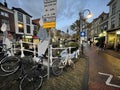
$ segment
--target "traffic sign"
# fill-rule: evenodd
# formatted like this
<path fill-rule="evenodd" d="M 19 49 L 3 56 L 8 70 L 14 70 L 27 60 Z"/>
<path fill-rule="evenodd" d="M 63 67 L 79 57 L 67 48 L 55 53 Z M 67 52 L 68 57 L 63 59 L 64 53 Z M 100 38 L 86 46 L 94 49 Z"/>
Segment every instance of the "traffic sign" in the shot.
<path fill-rule="evenodd" d="M 83 37 L 87 36 L 86 35 L 86 33 L 87 32 L 84 31 L 80 32 L 80 36 Z"/>
<path fill-rule="evenodd" d="M 56 26 L 56 22 L 46 22 L 43 24 L 43 28 L 55 28 Z"/>
<path fill-rule="evenodd" d="M 44 20 L 43 28 L 55 28 L 56 26 L 56 8 L 57 0 L 44 0 L 44 18 L 43 22 Z"/>

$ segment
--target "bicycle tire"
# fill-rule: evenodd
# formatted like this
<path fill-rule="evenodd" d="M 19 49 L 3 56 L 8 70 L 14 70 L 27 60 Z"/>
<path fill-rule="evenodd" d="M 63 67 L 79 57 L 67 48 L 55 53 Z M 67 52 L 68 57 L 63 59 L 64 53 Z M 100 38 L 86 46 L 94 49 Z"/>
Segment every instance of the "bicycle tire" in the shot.
<path fill-rule="evenodd" d="M 7 73 L 11 73 L 17 71 L 19 68 L 20 67 L 18 63 L 19 63 L 20 59 L 19 58 L 14 56 L 9 56 L 11 57 L 7 57 L 2 60 L 1 61 L 0 66 L 2 71 Z"/>
<path fill-rule="evenodd" d="M 39 90 L 41 87 L 43 83 L 43 77 L 41 75 L 34 75 L 35 73 L 34 74 L 31 73 L 31 74 L 27 74 L 22 78 L 22 80 L 20 81 L 19 88 L 20 88 L 20 90 Z M 32 75 L 31 74 L 32 74 Z"/>
<path fill-rule="evenodd" d="M 61 74 L 63 70 L 63 68 L 62 64 L 60 60 L 55 60 L 52 65 L 52 71 L 55 76 L 57 76 Z"/>

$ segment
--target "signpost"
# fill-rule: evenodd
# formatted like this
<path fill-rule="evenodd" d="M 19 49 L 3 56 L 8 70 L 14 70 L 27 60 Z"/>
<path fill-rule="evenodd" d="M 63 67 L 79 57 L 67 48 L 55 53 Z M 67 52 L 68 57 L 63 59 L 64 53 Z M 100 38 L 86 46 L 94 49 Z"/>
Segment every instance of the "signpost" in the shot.
<path fill-rule="evenodd" d="M 80 32 L 81 43 L 80 41 L 81 45 L 85 39 L 86 35 L 86 33 L 87 32 L 84 31 Z"/>
<path fill-rule="evenodd" d="M 44 10 L 43 23 L 43 28 L 52 28 L 50 29 L 55 28 L 56 28 L 56 8 L 57 0 L 44 0 Z M 48 80 L 50 76 L 50 47 L 49 45 L 48 52 Z M 50 37 L 50 34 L 49 35 Z"/>
<path fill-rule="evenodd" d="M 44 0 L 44 15 L 43 18 L 44 16 L 43 23 L 44 21 L 43 25 L 43 28 L 55 28 L 56 26 L 56 8 L 57 0 Z"/>

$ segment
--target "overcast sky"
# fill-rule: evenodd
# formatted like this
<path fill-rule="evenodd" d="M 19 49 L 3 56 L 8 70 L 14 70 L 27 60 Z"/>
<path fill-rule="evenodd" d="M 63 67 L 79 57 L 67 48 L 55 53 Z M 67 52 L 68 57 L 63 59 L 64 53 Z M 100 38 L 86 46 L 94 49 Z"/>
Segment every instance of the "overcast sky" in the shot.
<path fill-rule="evenodd" d="M 66 30 L 68 26 L 69 26 L 75 21 L 79 18 L 79 13 L 81 10 L 88 9 L 93 13 L 93 17 L 90 19 L 88 20 L 91 21 L 95 18 L 99 16 L 103 11 L 108 13 L 109 9 L 109 7 L 107 5 L 110 0 L 57 0 L 57 21 L 56 19 L 57 24 L 56 28 L 59 29 Z M 31 15 L 33 19 L 40 18 L 43 13 L 43 9 L 44 5 L 43 0 L 6 0 L 8 4 L 8 8 L 15 7 L 21 8 Z M 0 2 L 4 3 L 4 0 L 0 0 Z"/>

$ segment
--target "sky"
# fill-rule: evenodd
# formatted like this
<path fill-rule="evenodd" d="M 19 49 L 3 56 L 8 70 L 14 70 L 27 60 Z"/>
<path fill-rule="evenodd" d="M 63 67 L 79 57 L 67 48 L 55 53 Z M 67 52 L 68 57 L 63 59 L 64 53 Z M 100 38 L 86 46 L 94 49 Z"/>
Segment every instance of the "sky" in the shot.
<path fill-rule="evenodd" d="M 79 12 L 83 11 L 81 10 L 89 9 L 93 15 L 88 21 L 90 22 L 94 19 L 98 17 L 102 12 L 104 12 L 108 13 L 109 11 L 109 7 L 106 5 L 111 1 L 109 0 L 57 0 L 56 20 L 56 28 L 62 30 L 62 31 L 66 31 L 68 27 L 78 19 L 79 19 Z M 43 0 L 6 0 L 7 3 L 9 8 L 15 7 L 17 8 L 21 8 L 25 11 L 32 16 L 32 19 L 36 19 L 41 17 L 43 14 L 44 7 L 44 3 Z M 4 3 L 4 0 L 0 0 L 0 2 Z M 86 10 L 85 14 L 89 13 Z"/>

